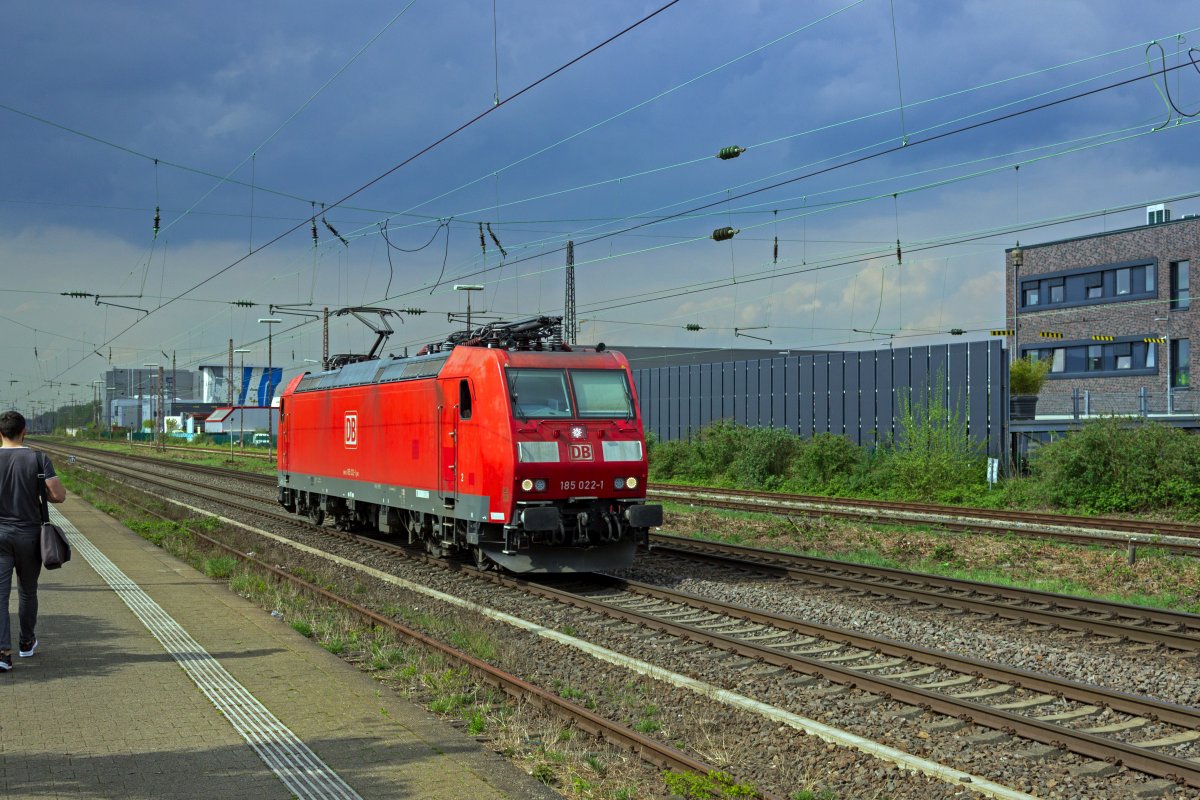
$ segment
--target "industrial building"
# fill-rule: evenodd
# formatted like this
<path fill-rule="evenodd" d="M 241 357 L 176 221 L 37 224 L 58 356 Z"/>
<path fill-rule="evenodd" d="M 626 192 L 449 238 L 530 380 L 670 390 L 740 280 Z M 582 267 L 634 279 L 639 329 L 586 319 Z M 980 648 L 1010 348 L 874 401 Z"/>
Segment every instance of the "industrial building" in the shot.
<path fill-rule="evenodd" d="M 1190 264 L 1200 258 L 1200 215 L 1171 219 L 1171 210 L 1164 205 L 1148 206 L 1146 225 L 1013 248 L 1006 251 L 1007 315 L 1011 319 L 1009 349 L 1019 357 L 1048 360 L 1051 366 L 1037 405 L 1037 417 L 1077 417 L 1104 414 L 1128 414 L 1165 417 L 1194 416 L 1197 406 L 1190 382 L 1192 355 L 1190 342 L 1200 331 L 1200 321 L 1190 304 Z"/>

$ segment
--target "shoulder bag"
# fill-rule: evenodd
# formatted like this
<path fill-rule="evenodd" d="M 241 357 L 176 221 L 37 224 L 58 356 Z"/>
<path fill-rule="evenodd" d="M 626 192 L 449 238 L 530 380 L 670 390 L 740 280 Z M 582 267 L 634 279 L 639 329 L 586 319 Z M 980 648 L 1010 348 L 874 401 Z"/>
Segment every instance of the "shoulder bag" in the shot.
<path fill-rule="evenodd" d="M 40 534 L 40 541 L 42 561 L 45 569 L 57 569 L 70 560 L 71 556 L 71 550 L 65 534 L 59 527 L 49 521 L 48 504 L 47 500 L 48 495 L 43 454 L 38 453 L 38 459 L 40 470 L 38 478 L 41 484 L 41 502 L 42 522 Z"/>

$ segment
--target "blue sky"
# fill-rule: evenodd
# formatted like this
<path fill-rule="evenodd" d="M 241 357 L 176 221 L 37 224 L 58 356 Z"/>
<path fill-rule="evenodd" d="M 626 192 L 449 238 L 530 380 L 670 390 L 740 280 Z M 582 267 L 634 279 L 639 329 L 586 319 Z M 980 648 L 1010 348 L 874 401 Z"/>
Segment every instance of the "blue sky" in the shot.
<path fill-rule="evenodd" d="M 1148 79 L 926 143 L 931 136 L 1146 74 L 1146 44 L 1157 39 L 1173 68 L 1200 42 L 1200 17 L 1189 3 L 844 1 L 723 3 L 683 0 L 324 214 L 349 245 L 320 225 L 315 249 L 305 219 L 322 204 L 333 205 L 477 115 L 657 8 L 659 4 L 462 0 L 322 5 L 301 0 L 287 4 L 75 2 L 15 5 L 0 38 L 0 254 L 5 406 L 85 400 L 102 371 L 175 358 L 180 367 L 225 363 L 229 340 L 265 365 L 269 305 L 380 305 L 427 310 L 398 324 L 389 352 L 439 339 L 466 300 L 453 283 L 483 283 L 472 310 L 510 318 L 563 311 L 563 242 L 575 239 L 580 341 L 713 347 L 762 346 L 735 327 L 782 348 L 861 348 L 942 341 L 953 327 L 976 339 L 1004 323 L 1003 248 L 1140 224 L 1141 207 L 1049 226 L 1048 221 L 1200 193 L 1192 120 L 1169 116 L 1161 94 Z M 274 362 L 293 373 L 321 354 L 320 325 L 287 314 L 275 333 Z M 1200 107 L 1200 72 L 1188 65 L 1167 78 L 1173 98 L 1188 114 Z M 364 351 L 374 336 L 345 316 L 330 328 L 333 352 Z M 489 223 L 508 254 L 479 246 L 478 223 Z M 730 243 L 704 238 L 726 224 L 742 230 Z M 734 143 L 750 149 L 728 162 L 712 156 Z M 1200 201 L 1173 201 L 1174 215 L 1200 212 Z M 65 290 L 100 295 L 102 302 L 60 296 Z M 153 237 L 154 207 L 161 208 L 161 230 Z M 713 202 L 705 211 L 656 221 Z"/>

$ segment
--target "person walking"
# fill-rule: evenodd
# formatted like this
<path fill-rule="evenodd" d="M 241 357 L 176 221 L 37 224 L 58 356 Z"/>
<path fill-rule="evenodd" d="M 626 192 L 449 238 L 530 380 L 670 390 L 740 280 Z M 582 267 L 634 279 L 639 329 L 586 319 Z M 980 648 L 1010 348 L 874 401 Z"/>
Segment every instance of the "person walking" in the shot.
<path fill-rule="evenodd" d="M 3 614 L 0 618 L 0 673 L 12 670 L 11 634 L 9 603 L 14 570 L 18 579 L 19 657 L 32 657 L 39 646 L 35 631 L 38 609 L 37 584 L 42 566 L 40 550 L 41 506 L 42 480 L 38 477 L 44 473 L 46 500 L 61 504 L 66 498 L 66 491 L 56 474 L 48 457 L 25 446 L 26 420 L 18 411 L 0 413 L 0 596 L 3 600 Z"/>

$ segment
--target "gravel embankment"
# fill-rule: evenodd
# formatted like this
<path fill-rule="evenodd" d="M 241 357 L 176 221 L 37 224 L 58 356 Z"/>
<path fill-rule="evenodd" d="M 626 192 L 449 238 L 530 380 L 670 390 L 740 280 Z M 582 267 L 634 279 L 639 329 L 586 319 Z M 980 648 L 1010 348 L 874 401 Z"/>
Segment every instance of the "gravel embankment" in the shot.
<path fill-rule="evenodd" d="M 578 637 L 926 758 L 1046 798 L 1138 798 L 1157 784 L 1124 769 L 1108 777 L 1073 776 L 1069 769 L 1088 762 L 1069 753 L 1043 759 L 1024 756 L 1036 747 L 971 726 L 958 727 L 941 717 L 822 682 L 763 669 L 745 660 L 697 649 L 692 645 L 450 573 L 376 553 L 322 535 L 279 530 L 281 534 L 427 586 L 557 629 L 572 629 Z M 499 656 L 500 666 L 550 689 L 578 691 L 600 711 L 634 725 L 648 718 L 661 727 L 653 734 L 730 771 L 783 798 L 800 786 L 824 786 L 843 798 L 919 798 L 931 800 L 972 795 L 969 786 L 957 786 L 905 771 L 856 751 L 838 747 L 696 695 L 599 663 L 579 652 L 496 623 L 479 622 L 506 645 Z M 872 603 L 823 593 L 783 590 L 779 581 L 723 580 L 719 572 L 698 568 L 688 576 L 662 574 L 649 564 L 631 569 L 630 577 L 827 624 L 852 627 L 898 639 L 1135 691 L 1178 702 L 1195 702 L 1197 684 L 1192 666 L 1152 662 L 1127 651 L 1110 653 L 1077 641 L 1065 643 L 965 616 L 921 615 L 908 608 L 894 614 Z M 401 603 L 455 618 L 463 611 L 297 552 L 258 540 L 251 549 L 290 567 L 303 566 L 349 587 L 359 584 L 368 588 L 354 597 L 369 605 Z M 1185 789 L 1169 796 L 1200 798 L 1200 793 Z M 264 502 L 274 503 L 270 488 L 264 490 Z M 213 506 L 213 513 L 235 516 Z"/>

